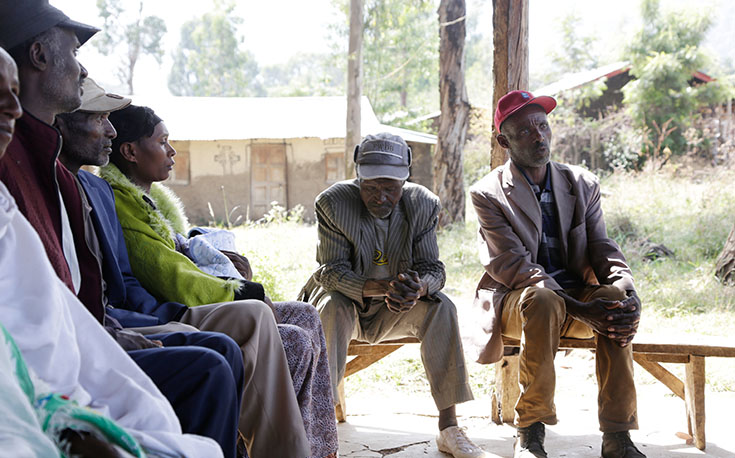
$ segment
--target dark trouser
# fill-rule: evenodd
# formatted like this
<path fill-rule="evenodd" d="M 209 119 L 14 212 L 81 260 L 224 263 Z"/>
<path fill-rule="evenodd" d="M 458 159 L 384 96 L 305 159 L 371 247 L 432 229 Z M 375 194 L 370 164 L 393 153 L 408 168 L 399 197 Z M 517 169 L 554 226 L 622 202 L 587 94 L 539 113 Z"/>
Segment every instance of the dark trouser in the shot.
<path fill-rule="evenodd" d="M 183 432 L 210 437 L 219 443 L 226 457 L 236 457 L 237 429 L 244 378 L 242 357 L 239 347 L 233 340 L 223 334 L 206 332 L 191 333 L 177 333 L 153 335 L 149 337 L 163 342 L 165 348 L 139 350 L 127 352 L 131 357 L 152 380 L 172 405 L 180 421 Z"/>

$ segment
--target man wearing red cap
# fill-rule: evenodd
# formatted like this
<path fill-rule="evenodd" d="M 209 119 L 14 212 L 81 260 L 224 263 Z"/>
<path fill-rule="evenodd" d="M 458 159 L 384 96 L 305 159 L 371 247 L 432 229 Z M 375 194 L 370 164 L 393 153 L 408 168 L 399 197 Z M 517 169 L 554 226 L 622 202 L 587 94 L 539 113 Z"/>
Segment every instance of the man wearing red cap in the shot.
<path fill-rule="evenodd" d="M 637 428 L 636 393 L 633 377 L 632 342 L 640 320 L 641 304 L 634 287 L 632 274 L 617 244 L 607 236 L 600 203 L 600 187 L 596 177 L 584 169 L 550 161 L 551 131 L 546 115 L 556 107 L 556 100 L 545 96 L 535 97 L 527 91 L 512 91 L 499 100 L 495 116 L 498 143 L 509 152 L 510 160 L 472 186 L 470 193 L 480 224 L 481 258 L 485 271 L 478 285 L 474 307 L 482 330 L 478 362 L 488 364 L 500 360 L 503 352 L 502 336 L 521 339 L 519 379 L 521 394 L 516 405 L 515 423 L 518 428 L 514 457 L 547 457 L 544 447 L 545 424 L 556 425 L 554 360 L 560 337 L 595 338 L 599 389 L 598 416 L 603 437 L 602 458 L 635 458 L 644 456 L 632 443 L 628 431 Z"/>

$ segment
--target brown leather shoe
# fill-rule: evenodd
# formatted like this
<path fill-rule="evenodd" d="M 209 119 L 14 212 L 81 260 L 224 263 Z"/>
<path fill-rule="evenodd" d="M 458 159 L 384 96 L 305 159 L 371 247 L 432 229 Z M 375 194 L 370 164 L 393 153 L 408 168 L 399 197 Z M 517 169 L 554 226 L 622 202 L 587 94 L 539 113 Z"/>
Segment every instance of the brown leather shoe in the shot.
<path fill-rule="evenodd" d="M 543 446 L 545 438 L 545 425 L 539 421 L 527 427 L 518 428 L 516 439 L 514 446 L 514 458 L 548 458 Z"/>
<path fill-rule="evenodd" d="M 602 458 L 647 458 L 644 454 L 638 450 L 632 441 L 628 431 L 608 433 L 610 432 L 603 433 L 602 449 L 601 454 Z"/>

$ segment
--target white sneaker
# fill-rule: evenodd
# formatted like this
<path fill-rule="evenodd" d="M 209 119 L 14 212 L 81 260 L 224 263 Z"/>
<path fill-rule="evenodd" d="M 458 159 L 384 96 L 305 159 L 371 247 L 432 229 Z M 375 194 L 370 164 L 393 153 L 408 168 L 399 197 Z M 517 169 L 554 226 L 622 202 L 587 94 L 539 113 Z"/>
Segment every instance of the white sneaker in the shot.
<path fill-rule="evenodd" d="M 482 458 L 487 456 L 485 452 L 473 443 L 466 435 L 464 429 L 456 426 L 452 426 L 440 431 L 436 438 L 436 441 L 439 451 L 450 454 L 455 458 Z"/>

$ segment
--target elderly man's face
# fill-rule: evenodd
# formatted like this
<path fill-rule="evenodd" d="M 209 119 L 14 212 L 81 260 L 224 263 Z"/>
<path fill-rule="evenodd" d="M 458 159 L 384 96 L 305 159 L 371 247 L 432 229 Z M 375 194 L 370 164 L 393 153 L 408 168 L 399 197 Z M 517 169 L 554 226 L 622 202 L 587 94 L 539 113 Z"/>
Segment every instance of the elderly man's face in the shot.
<path fill-rule="evenodd" d="M 46 89 L 47 96 L 57 104 L 61 113 L 74 111 L 81 105 L 82 87 L 83 80 L 87 77 L 87 71 L 78 61 L 76 57 L 80 44 L 74 31 L 68 28 L 59 28 L 55 35 L 55 45 L 50 47 L 49 51 L 50 59 L 49 76 L 47 80 Z"/>
<path fill-rule="evenodd" d="M 542 107 L 534 104 L 529 104 L 505 120 L 501 129 L 501 133 L 497 138 L 500 145 L 509 150 L 510 159 L 516 164 L 525 168 L 536 168 L 546 165 L 550 159 L 550 147 L 552 136 L 551 128 L 548 123 L 546 113 Z"/>
<path fill-rule="evenodd" d="M 58 119 L 58 126 L 63 138 L 63 155 L 78 165 L 89 165 L 104 166 L 108 164 L 111 151 L 112 141 L 117 134 L 114 128 L 108 119 L 109 113 L 94 113 L 76 112 Z"/>
<path fill-rule="evenodd" d="M 12 139 L 16 120 L 22 115 L 22 109 L 18 98 L 19 92 L 19 82 L 16 65 L 13 59 L 8 55 L 6 51 L 0 48 L 0 158 L 4 154 L 8 145 Z"/>
<path fill-rule="evenodd" d="M 360 180 L 360 195 L 363 202 L 371 215 L 377 218 L 385 218 L 389 216 L 402 197 L 403 187 L 404 181 L 400 180 L 384 178 L 379 178 L 370 180 Z"/>

